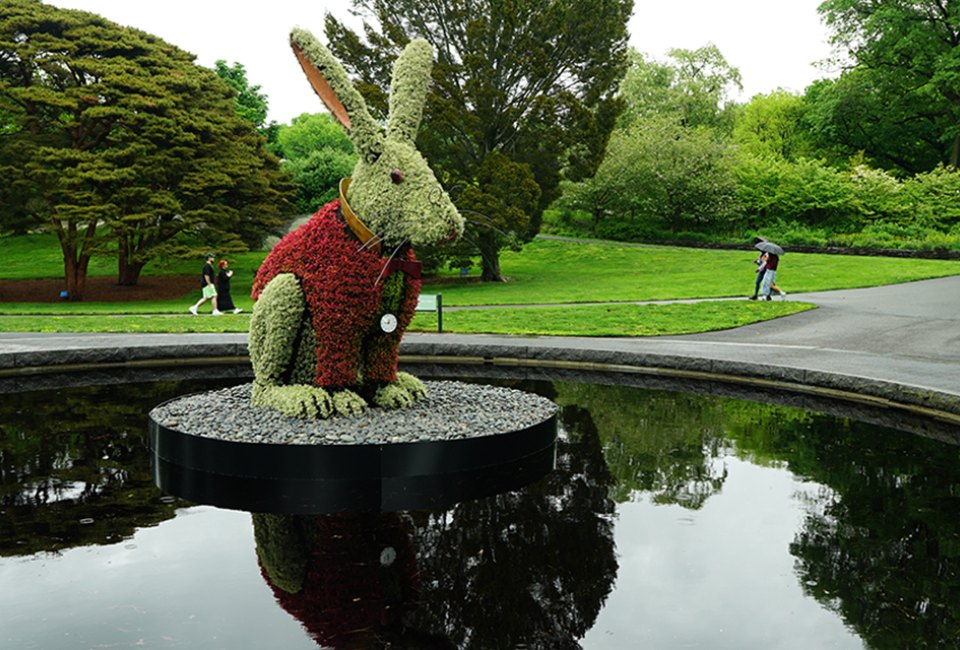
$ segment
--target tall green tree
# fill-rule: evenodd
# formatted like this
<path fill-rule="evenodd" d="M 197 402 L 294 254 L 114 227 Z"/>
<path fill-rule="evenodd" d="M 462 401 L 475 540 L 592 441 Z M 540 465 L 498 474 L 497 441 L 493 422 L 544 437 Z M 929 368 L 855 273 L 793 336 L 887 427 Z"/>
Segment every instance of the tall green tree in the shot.
<path fill-rule="evenodd" d="M 670 116 L 686 127 L 709 127 L 727 134 L 731 132 L 736 112 L 736 105 L 732 99 L 733 94 L 742 89 L 740 70 L 729 64 L 716 46 L 709 44 L 694 50 L 676 48 L 668 51 L 667 61 L 659 61 L 635 50 L 629 52 L 629 66 L 620 87 L 620 92 L 627 105 L 619 124 L 626 126 L 652 116 L 662 117 Z"/>
<path fill-rule="evenodd" d="M 482 186 L 488 157 L 495 154 L 517 165 L 517 175 L 498 179 L 498 194 L 524 193 L 528 174 L 539 187 L 539 197 L 531 208 L 513 205 L 525 212 L 524 218 L 490 227 L 489 221 L 503 216 L 486 214 L 468 227 L 467 236 L 477 242 L 485 280 L 502 280 L 498 262 L 500 248 L 510 242 L 523 242 L 538 231 L 543 209 L 557 196 L 560 179 L 591 176 L 599 163 L 621 105 L 615 94 L 626 61 L 627 22 L 632 12 L 633 0 L 527 0 L 427 3 L 410 0 L 354 0 L 354 8 L 364 20 L 364 40 L 328 13 L 325 28 L 331 49 L 355 77 L 359 88 L 372 109 L 385 115 L 390 65 L 404 44 L 414 37 L 426 38 L 434 47 L 437 60 L 418 144 L 459 207 L 471 214 L 490 209 L 489 192 L 464 190 Z"/>
<path fill-rule="evenodd" d="M 836 81 L 817 90 L 823 102 L 833 107 L 832 119 L 821 120 L 821 129 L 833 128 L 832 134 L 852 149 L 862 149 L 870 157 L 887 166 L 893 166 L 909 173 L 928 171 L 940 163 L 960 166 L 960 4 L 951 1 L 907 2 L 900 0 L 825 0 L 818 9 L 832 33 L 832 43 L 855 64 L 855 68 Z"/>
<path fill-rule="evenodd" d="M 889 74 L 863 66 L 857 66 L 835 79 L 818 80 L 806 89 L 805 98 L 808 109 L 805 118 L 814 145 L 820 156 L 837 166 L 845 166 L 851 158 L 864 154 L 872 165 L 882 167 L 902 176 L 927 171 L 949 160 L 949 145 L 942 140 L 950 118 L 940 109 L 934 109 L 926 96 L 908 91 L 901 73 Z"/>
<path fill-rule="evenodd" d="M 228 65 L 225 60 L 217 60 L 214 68 L 217 76 L 227 83 L 236 93 L 236 108 L 237 116 L 251 123 L 259 131 L 263 133 L 267 126 L 268 102 L 266 95 L 260 92 L 261 88 L 259 85 L 250 85 L 246 73 L 245 67 L 240 63 L 234 62 L 232 66 Z"/>
<path fill-rule="evenodd" d="M 179 236 L 188 232 L 223 250 L 247 249 L 279 223 L 279 215 L 289 209 L 286 197 L 291 189 L 279 172 L 278 161 L 264 150 L 264 142 L 249 123 L 236 118 L 232 90 L 211 71 L 195 65 L 192 56 L 144 32 L 119 26 L 94 14 L 51 7 L 35 0 L 8 0 L 0 17 L 0 108 L 14 115 L 14 128 L 0 140 L 0 160 L 12 153 L 18 171 L 11 179 L 17 186 L 18 207 L 37 225 L 56 232 L 63 254 L 67 291 L 71 299 L 81 299 L 89 260 L 95 254 L 116 253 L 118 261 L 118 279 L 121 284 L 135 284 L 145 264 L 156 256 L 182 249 Z"/>
<path fill-rule="evenodd" d="M 742 109 L 737 117 L 733 131 L 734 142 L 746 153 L 758 156 L 772 156 L 786 160 L 794 160 L 803 156 L 810 156 L 813 152 L 811 137 L 804 123 L 807 107 L 803 96 L 780 89 L 767 94 L 756 95 Z"/>
<path fill-rule="evenodd" d="M 342 127 L 327 113 L 305 114 L 293 118 L 290 125 L 282 125 L 278 128 L 275 150 L 283 158 L 282 167 L 291 174 L 294 184 L 297 188 L 297 208 L 300 213 L 312 213 L 339 195 L 338 186 L 339 180 L 350 175 L 356 162 L 356 156 L 353 145 Z"/>
<path fill-rule="evenodd" d="M 231 67 L 223 60 L 216 60 L 214 69 L 217 75 L 231 87 L 236 93 L 235 99 L 236 113 L 237 117 L 251 123 L 257 132 L 267 139 L 267 149 L 272 153 L 277 154 L 276 147 L 276 141 L 280 126 L 276 121 L 267 121 L 269 109 L 269 101 L 266 95 L 262 93 L 260 85 L 251 85 L 247 78 L 246 68 L 240 63 L 234 62 Z"/>

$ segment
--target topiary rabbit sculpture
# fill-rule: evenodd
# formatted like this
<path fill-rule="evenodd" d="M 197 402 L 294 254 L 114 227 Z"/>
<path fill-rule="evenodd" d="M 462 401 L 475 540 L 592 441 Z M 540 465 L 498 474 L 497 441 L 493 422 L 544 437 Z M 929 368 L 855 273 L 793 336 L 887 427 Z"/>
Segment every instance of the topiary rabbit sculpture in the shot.
<path fill-rule="evenodd" d="M 433 62 L 432 48 L 424 39 L 410 42 L 394 65 L 386 130 L 371 117 L 363 100 L 334 56 L 306 30 L 294 29 L 290 42 L 311 84 L 332 114 L 346 128 L 359 156 L 351 179 L 340 181 L 340 198 L 322 207 L 308 222 L 283 238 L 269 254 L 257 273 L 252 290 L 255 305 L 250 324 L 249 351 L 255 375 L 252 404 L 272 407 L 292 416 L 315 418 L 362 412 L 371 404 L 387 408 L 409 406 L 426 395 L 423 384 L 411 375 L 397 371 L 400 338 L 413 316 L 420 288 L 420 268 L 411 246 L 453 240 L 463 232 L 463 220 L 415 145 Z"/>

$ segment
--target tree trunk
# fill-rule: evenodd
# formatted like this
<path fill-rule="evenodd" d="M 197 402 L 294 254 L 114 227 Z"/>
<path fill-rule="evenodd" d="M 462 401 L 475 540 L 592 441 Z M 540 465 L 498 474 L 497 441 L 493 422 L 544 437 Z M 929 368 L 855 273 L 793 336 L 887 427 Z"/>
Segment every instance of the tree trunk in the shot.
<path fill-rule="evenodd" d="M 66 298 L 71 301 L 82 301 L 88 267 L 89 257 L 77 254 L 76 246 L 62 241 L 62 248 L 64 263 L 65 282 L 67 294 Z"/>
<path fill-rule="evenodd" d="M 140 275 L 144 266 L 142 263 L 131 263 L 120 269 L 118 276 L 118 284 L 122 286 L 136 286 L 138 283 Z"/>
<path fill-rule="evenodd" d="M 124 236 L 119 236 L 118 241 L 118 284 L 122 286 L 136 286 L 145 263 L 133 261 L 133 257 L 130 250 L 128 239 Z"/>
<path fill-rule="evenodd" d="M 64 266 L 67 300 L 76 301 L 82 300 L 82 286 L 84 278 L 81 278 L 76 258 L 74 252 L 64 249 Z"/>
<path fill-rule="evenodd" d="M 132 262 L 125 254 L 121 253 L 118 257 L 118 284 L 121 286 L 137 286 L 139 278 L 145 264 L 141 262 Z"/>
<path fill-rule="evenodd" d="M 682 211 L 675 206 L 671 213 L 670 223 L 671 233 L 677 233 L 681 229 L 682 221 Z"/>
<path fill-rule="evenodd" d="M 956 135 L 953 140 L 953 144 L 950 159 L 950 166 L 955 170 L 960 169 L 960 135 Z"/>
<path fill-rule="evenodd" d="M 64 275 L 68 300 L 75 301 L 82 301 L 90 255 L 83 245 L 96 235 L 96 223 L 90 223 L 83 229 L 87 232 L 80 238 L 76 224 L 72 222 L 68 223 L 67 228 L 63 229 L 63 223 L 57 219 L 53 219 L 53 228 L 57 235 L 60 243 L 64 262 Z"/>
<path fill-rule="evenodd" d="M 599 225 L 604 216 L 605 208 L 598 206 L 594 206 L 592 213 L 592 230 L 591 234 L 596 238 Z"/>
<path fill-rule="evenodd" d="M 496 235 L 483 235 L 478 238 L 477 246 L 481 254 L 481 280 L 485 282 L 503 282 L 504 279 L 501 273 L 499 259 L 499 247 L 496 242 Z"/>

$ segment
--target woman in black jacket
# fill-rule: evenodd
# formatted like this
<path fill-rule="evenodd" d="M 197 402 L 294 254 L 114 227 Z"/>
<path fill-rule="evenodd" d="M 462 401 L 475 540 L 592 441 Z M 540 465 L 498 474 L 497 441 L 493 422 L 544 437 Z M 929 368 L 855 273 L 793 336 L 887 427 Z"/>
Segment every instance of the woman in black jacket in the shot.
<path fill-rule="evenodd" d="M 221 260 L 218 265 L 220 269 L 218 274 L 216 283 L 217 287 L 217 295 L 218 307 L 221 312 L 226 312 L 231 311 L 239 314 L 242 310 L 234 305 L 230 291 L 230 279 L 233 275 L 233 271 L 228 269 L 228 264 L 227 260 Z"/>

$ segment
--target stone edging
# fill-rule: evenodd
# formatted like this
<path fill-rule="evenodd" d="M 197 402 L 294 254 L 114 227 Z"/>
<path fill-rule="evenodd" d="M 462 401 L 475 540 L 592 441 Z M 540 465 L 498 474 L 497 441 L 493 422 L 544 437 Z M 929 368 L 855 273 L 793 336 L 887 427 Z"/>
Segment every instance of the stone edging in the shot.
<path fill-rule="evenodd" d="M 401 344 L 401 361 L 405 363 L 425 363 L 451 365 L 527 366 L 648 375 L 657 377 L 719 382 L 844 400 L 884 408 L 904 409 L 920 415 L 960 425 L 960 395 L 902 383 L 799 367 L 715 359 L 694 356 L 581 348 L 446 342 L 405 341 Z M 249 364 L 245 343 L 212 343 L 208 342 L 102 348 L 84 348 L 0 353 L 0 379 L 11 381 L 30 376 L 74 372 L 182 367 L 232 366 Z"/>
<path fill-rule="evenodd" d="M 544 366 L 577 370 L 644 374 L 658 377 L 722 382 L 808 394 L 869 404 L 873 406 L 908 409 L 922 415 L 960 424 L 960 396 L 906 384 L 797 367 L 713 359 L 693 356 L 604 350 L 486 345 L 481 348 L 471 345 L 417 343 L 401 346 L 401 361 L 437 363 L 478 363 L 497 366 Z"/>

